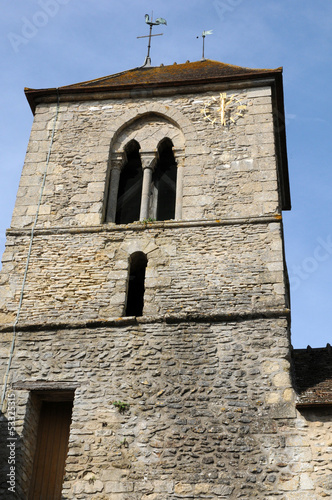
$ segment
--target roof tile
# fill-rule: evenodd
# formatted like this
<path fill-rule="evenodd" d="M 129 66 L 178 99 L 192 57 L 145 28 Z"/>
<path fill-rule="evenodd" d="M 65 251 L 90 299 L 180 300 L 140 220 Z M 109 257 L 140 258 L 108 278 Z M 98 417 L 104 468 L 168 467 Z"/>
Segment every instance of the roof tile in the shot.
<path fill-rule="evenodd" d="M 332 404 L 332 351 L 329 345 L 325 348 L 317 348 L 297 349 L 293 350 L 293 364 L 294 368 L 295 384 L 298 395 L 298 403 L 301 405 Z"/>
<path fill-rule="evenodd" d="M 193 81 L 199 81 L 220 78 L 232 78 L 258 75 L 281 72 L 283 68 L 271 69 L 253 69 L 227 64 L 211 60 L 205 59 L 200 61 L 154 67 L 139 67 L 119 73 L 96 79 L 62 87 L 59 89 L 73 89 L 93 87 L 95 88 L 127 86 L 130 85 L 145 85 Z"/>

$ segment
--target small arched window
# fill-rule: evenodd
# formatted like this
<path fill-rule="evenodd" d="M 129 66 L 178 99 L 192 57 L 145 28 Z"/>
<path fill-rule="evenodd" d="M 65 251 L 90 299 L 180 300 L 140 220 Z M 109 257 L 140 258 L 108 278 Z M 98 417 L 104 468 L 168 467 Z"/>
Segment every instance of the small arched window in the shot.
<path fill-rule="evenodd" d="M 125 316 L 142 316 L 143 312 L 144 301 L 145 281 L 145 274 L 147 263 L 147 259 L 146 255 L 142 252 L 136 252 L 131 255 L 129 263 L 129 278 L 127 298 L 127 302 L 126 307 Z"/>
<path fill-rule="evenodd" d="M 158 220 L 167 220 L 175 218 L 176 192 L 177 167 L 173 151 L 173 142 L 167 138 L 162 140 L 158 147 L 158 159 L 156 167 L 153 174 L 152 187 L 152 217 Z"/>
<path fill-rule="evenodd" d="M 141 202 L 142 184 L 143 177 L 142 166 L 139 151 L 140 146 L 136 140 L 131 140 L 125 148 L 126 157 L 126 161 L 121 171 L 118 190 L 116 211 L 115 222 L 118 224 L 127 224 L 139 220 Z"/>

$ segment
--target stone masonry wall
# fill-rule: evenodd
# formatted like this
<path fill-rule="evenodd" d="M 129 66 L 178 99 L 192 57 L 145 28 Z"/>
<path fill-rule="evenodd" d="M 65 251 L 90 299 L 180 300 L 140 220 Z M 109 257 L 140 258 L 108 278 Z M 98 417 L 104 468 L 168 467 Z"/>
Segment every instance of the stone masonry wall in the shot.
<path fill-rule="evenodd" d="M 81 103 L 61 103 L 30 258 L 8 384 L 17 401 L 17 431 L 20 447 L 18 474 L 19 498 L 23 498 L 28 487 L 36 429 L 28 425 L 35 420 L 38 404 L 30 393 L 40 384 L 76 387 L 63 493 L 65 499 L 122 500 L 148 500 L 222 498 L 312 500 L 315 478 L 310 483 L 303 468 L 299 477 L 299 462 L 309 463 L 308 447 L 292 438 L 298 433 L 293 392 L 290 375 L 288 308 L 274 139 L 271 91 L 269 87 L 228 92 L 248 102 L 244 115 L 226 130 L 205 120 L 201 109 L 218 92 L 163 98 L 94 101 Z M 136 117 L 152 133 L 146 147 L 157 148 L 155 129 L 162 125 L 164 134 L 169 132 L 184 154 L 182 219 L 176 222 L 132 224 L 122 227 L 102 223 L 111 155 L 137 131 Z M 8 238 L 0 280 L 1 293 L 0 316 L 2 327 L 0 347 L 0 377 L 6 372 L 12 336 L 9 325 L 15 321 L 29 246 L 31 227 L 35 218 L 56 109 L 54 104 L 40 104 L 37 109 Z M 124 315 L 130 255 L 137 250 L 146 253 L 148 260 L 145 284 L 144 317 L 137 320 L 120 318 Z M 111 403 L 121 400 L 130 406 L 122 415 Z"/>
<path fill-rule="evenodd" d="M 26 381 L 40 380 L 78 385 L 76 389 L 63 494 L 64 498 L 130 500 L 136 499 L 221 498 L 274 498 L 290 469 L 289 464 L 282 464 L 285 450 L 285 418 L 293 415 L 287 409 L 293 399 L 289 373 L 287 323 L 285 319 L 258 319 L 220 324 L 210 323 L 147 324 L 93 329 L 20 332 L 18 349 L 12 361 L 11 386 Z M 19 422 L 17 431 L 21 436 L 24 419 L 29 418 L 26 414 L 27 390 L 15 390 Z M 129 410 L 122 414 L 111 403 L 119 400 L 130 404 Z"/>
<path fill-rule="evenodd" d="M 29 404 L 29 384 L 72 384 L 76 389 L 63 495 L 64 499 L 123 500 L 154 500 L 220 498 L 307 500 L 329 498 L 331 494 L 331 412 L 320 409 L 301 409 L 301 413 L 295 412 L 294 395 L 290 379 L 288 332 L 286 319 L 259 319 L 243 321 L 197 323 L 193 322 L 106 326 L 95 329 L 18 331 L 18 347 L 14 355 L 8 392 L 15 395 L 17 415 L 16 422 L 17 446 L 25 460 L 17 466 L 18 498 L 23 498 L 28 487 L 30 462 L 35 438 L 35 417 Z M 130 404 L 129 410 L 121 415 L 112 403 L 119 400 Z M 6 448 L 1 448 L 0 474 L 6 471 Z M 1 484 L 0 494 L 9 499 L 7 485 Z M 6 421 L 2 421 L 2 436 L 6 436 Z M 7 335 L 1 334 L 0 353 Z M 14 389 L 25 383 L 28 389 Z"/>
<path fill-rule="evenodd" d="M 255 216 L 280 212 L 278 195 L 272 109 L 271 88 L 265 88 L 229 91 L 248 103 L 244 116 L 229 127 L 222 128 L 207 121 L 201 111 L 217 92 L 210 92 L 201 96 L 196 94 L 170 98 L 161 98 L 95 101 L 80 103 L 61 103 L 58 116 L 44 193 L 38 217 L 38 227 L 75 226 L 99 225 L 102 221 L 110 147 L 116 139 L 118 133 L 135 120 L 144 117 L 147 123 L 160 115 L 170 123 L 170 136 L 174 136 L 174 124 L 184 137 L 185 158 L 182 218 L 186 220 Z M 37 107 L 11 225 L 16 228 L 29 227 L 34 221 L 55 115 L 55 105 L 41 105 Z M 158 138 L 152 135 L 149 145 L 151 150 L 157 150 Z"/>
<path fill-rule="evenodd" d="M 332 407 L 325 407 L 299 408 L 296 430 L 296 434 L 289 438 L 288 443 L 302 448 L 305 452 L 303 455 L 304 460 L 298 463 L 298 478 L 294 477 L 293 481 L 301 487 L 312 491 L 312 498 L 332 498 Z"/>
<path fill-rule="evenodd" d="M 258 310 L 267 310 L 285 306 L 285 291 L 280 221 L 276 222 L 203 227 L 154 228 L 154 223 L 147 228 L 117 232 L 112 231 L 44 234 L 39 232 L 34 237 L 20 316 L 21 321 L 37 322 L 78 321 L 105 319 L 124 315 L 129 269 L 129 256 L 137 250 L 146 253 L 148 260 L 146 273 L 143 315 L 158 315 L 191 312 L 219 313 Z M 27 255 L 29 237 L 16 236 L 8 236 L 2 274 L 2 304 L 3 322 L 10 322 L 17 310 Z"/>

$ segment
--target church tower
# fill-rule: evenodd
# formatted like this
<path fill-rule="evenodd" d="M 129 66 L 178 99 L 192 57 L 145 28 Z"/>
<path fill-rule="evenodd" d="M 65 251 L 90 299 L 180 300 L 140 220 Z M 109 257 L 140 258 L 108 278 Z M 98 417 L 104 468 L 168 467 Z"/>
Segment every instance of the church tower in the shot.
<path fill-rule="evenodd" d="M 295 409 L 290 369 L 288 280 L 283 247 L 282 211 L 290 209 L 281 69 L 248 69 L 209 60 L 167 66 L 138 68 L 88 82 L 57 88 L 24 91 L 35 116 L 4 255 L 0 286 L 2 415 L 3 432 L 10 426 L 11 409 L 15 406 L 16 463 L 14 469 L 17 498 L 42 498 L 136 500 L 248 498 L 271 498 L 295 489 L 283 476 L 290 473 L 293 459 L 285 447 L 286 430 L 293 427 Z M 2 491 L 8 490 L 8 477 L 1 485 Z M 2 455 L 3 471 L 9 466 Z"/>

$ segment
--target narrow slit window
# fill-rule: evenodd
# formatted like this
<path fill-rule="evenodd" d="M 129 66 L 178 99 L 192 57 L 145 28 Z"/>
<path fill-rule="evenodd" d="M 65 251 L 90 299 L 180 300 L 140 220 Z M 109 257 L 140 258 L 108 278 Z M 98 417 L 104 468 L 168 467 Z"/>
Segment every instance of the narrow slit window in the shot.
<path fill-rule="evenodd" d="M 169 220 L 175 218 L 176 192 L 177 167 L 173 151 L 173 144 L 171 140 L 167 138 L 161 142 L 158 148 L 159 157 L 153 177 L 153 211 L 157 220 Z"/>
<path fill-rule="evenodd" d="M 140 145 L 134 140 L 127 145 L 125 149 L 127 161 L 123 167 L 121 172 L 118 190 L 116 215 L 115 222 L 118 224 L 127 224 L 139 220 L 141 202 L 142 184 L 143 174 L 141 161 L 139 151 Z"/>
<path fill-rule="evenodd" d="M 147 263 L 147 258 L 145 254 L 141 252 L 135 252 L 130 259 L 129 278 L 127 300 L 125 316 L 142 316 L 143 312 L 144 301 L 145 281 L 145 274 Z"/>

